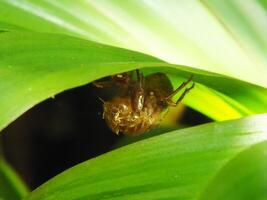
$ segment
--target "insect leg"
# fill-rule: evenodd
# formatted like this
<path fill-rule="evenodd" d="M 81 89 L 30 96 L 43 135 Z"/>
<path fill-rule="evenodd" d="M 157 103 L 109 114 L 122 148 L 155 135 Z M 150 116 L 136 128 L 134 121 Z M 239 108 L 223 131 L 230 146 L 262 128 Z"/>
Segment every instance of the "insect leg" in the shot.
<path fill-rule="evenodd" d="M 96 81 L 92 82 L 93 85 L 98 88 L 105 88 L 113 86 L 113 85 L 112 81 Z"/>
<path fill-rule="evenodd" d="M 193 75 L 191 75 L 187 81 L 182 83 L 175 91 L 166 98 L 166 103 L 171 106 L 176 106 L 179 102 L 183 101 L 182 100 L 189 91 L 194 88 L 194 82 L 193 85 L 190 87 L 185 89 L 185 90 L 176 102 L 173 102 L 171 98 L 174 96 L 182 89 L 192 81 Z"/>
<path fill-rule="evenodd" d="M 170 101 L 172 100 L 169 101 L 167 100 L 168 105 L 173 106 L 177 106 L 182 100 L 188 92 L 192 89 L 193 89 L 195 84 L 193 83 L 191 87 L 185 89 L 185 90 L 176 102 Z"/>
<path fill-rule="evenodd" d="M 144 103 L 144 98 L 145 94 L 144 87 L 145 81 L 144 76 L 140 73 L 138 69 L 136 70 L 137 80 L 137 85 L 136 83 L 133 89 L 132 98 L 132 103 L 134 110 L 139 111 L 141 111 L 143 109 Z"/>
<path fill-rule="evenodd" d="M 139 69 L 136 69 L 137 79 L 139 87 L 139 88 L 143 88 L 145 79 L 144 80 L 144 76 L 140 73 Z"/>
<path fill-rule="evenodd" d="M 174 90 L 176 91 L 172 91 L 174 92 L 167 97 L 166 98 L 166 99 L 170 99 L 174 96 L 182 89 L 189 83 L 192 81 L 193 77 L 193 75 L 191 75 L 187 81 L 182 83 L 177 89 Z"/>

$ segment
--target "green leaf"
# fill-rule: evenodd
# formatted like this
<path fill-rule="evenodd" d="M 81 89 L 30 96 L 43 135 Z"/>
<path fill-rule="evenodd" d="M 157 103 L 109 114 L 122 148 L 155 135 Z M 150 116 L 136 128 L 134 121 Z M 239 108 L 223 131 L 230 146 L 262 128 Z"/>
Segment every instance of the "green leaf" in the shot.
<path fill-rule="evenodd" d="M 221 120 L 235 118 L 252 114 L 267 112 L 267 94 L 266 89 L 224 76 L 203 71 L 182 66 L 169 64 L 147 55 L 127 50 L 99 44 L 92 42 L 67 36 L 55 34 L 44 34 L 32 32 L 11 31 L 0 33 L 0 89 L 1 93 L 0 100 L 0 129 L 2 129 L 24 112 L 36 104 L 45 99 L 53 96 L 65 90 L 85 84 L 102 77 L 125 71 L 129 71 L 138 68 L 145 68 L 143 73 L 152 73 L 160 71 L 169 74 L 174 86 L 177 87 L 192 74 L 194 74 L 194 81 L 197 83 L 195 88 L 188 95 L 184 102 L 188 105 L 215 119 Z"/>
<path fill-rule="evenodd" d="M 19 200 L 23 198 L 28 192 L 28 190 L 24 184 L 11 167 L 1 158 L 0 161 L 0 199 L 3 200 Z"/>
<path fill-rule="evenodd" d="M 135 143 L 108 153 L 80 164 L 66 171 L 50 180 L 27 196 L 25 200 L 80 199 L 137 199 L 195 199 L 201 193 L 216 174 L 239 153 L 254 144 L 263 141 L 267 139 L 267 114 L 263 114 L 238 120 L 212 123 L 191 128 L 178 130 Z M 232 170 L 241 170 L 239 167 Z"/>
<path fill-rule="evenodd" d="M 3 22 L 0 21 L 0 33 L 3 32 L 5 32 L 13 30 L 19 30 L 26 31 L 26 29 L 12 24 Z"/>
<path fill-rule="evenodd" d="M 208 200 L 221 200 L 225 199 L 230 200 L 252 200 L 250 199 L 261 200 L 266 199 L 267 195 L 267 177 L 266 173 L 267 169 L 267 141 L 260 143 L 241 153 L 228 163 L 223 168 L 218 174 L 214 180 L 208 185 L 207 190 L 203 193 L 199 199 Z"/>
<path fill-rule="evenodd" d="M 107 44 L 134 50 L 155 56 L 169 62 L 207 70 L 231 76 L 266 87 L 267 61 L 267 24 L 267 12 L 265 0 L 245 1 L 240 0 L 230 1 L 206 0 L 199 1 L 191 0 L 174 1 L 154 0 L 137 1 L 133 0 L 122 1 L 112 0 L 85 1 L 81 0 L 74 1 L 64 0 L 59 1 L 49 0 L 23 0 L 1 0 L 0 5 L 0 21 L 14 24 L 34 31 L 66 34 Z"/>

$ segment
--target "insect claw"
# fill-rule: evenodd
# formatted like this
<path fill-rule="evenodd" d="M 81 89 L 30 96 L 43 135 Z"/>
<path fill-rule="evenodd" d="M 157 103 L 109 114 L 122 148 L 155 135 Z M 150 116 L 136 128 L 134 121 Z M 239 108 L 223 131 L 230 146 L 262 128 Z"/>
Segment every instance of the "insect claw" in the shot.
<path fill-rule="evenodd" d="M 104 103 L 106 102 L 100 97 L 98 97 L 101 102 Z"/>
<path fill-rule="evenodd" d="M 119 135 L 119 130 L 116 130 L 115 133 L 117 135 Z"/>
<path fill-rule="evenodd" d="M 194 88 L 195 87 L 195 83 L 193 82 L 192 86 L 186 89 L 190 90 Z"/>
<path fill-rule="evenodd" d="M 93 85 L 98 88 L 103 88 L 103 85 L 102 84 L 95 81 L 91 83 L 93 84 Z"/>

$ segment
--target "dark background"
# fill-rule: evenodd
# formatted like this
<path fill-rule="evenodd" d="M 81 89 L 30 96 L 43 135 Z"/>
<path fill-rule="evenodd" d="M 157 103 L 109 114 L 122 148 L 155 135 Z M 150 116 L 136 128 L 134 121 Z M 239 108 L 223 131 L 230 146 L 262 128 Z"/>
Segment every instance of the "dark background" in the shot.
<path fill-rule="evenodd" d="M 93 85 L 90 84 L 85 86 L 66 91 L 58 95 L 53 99 L 49 99 L 36 106 L 25 113 L 4 130 L 1 138 L 5 157 L 31 189 L 33 189 L 64 170 L 79 163 L 109 151 L 121 140 L 123 136 L 118 136 L 110 131 L 102 118 L 102 103 L 98 98 L 97 92 Z M 187 108 L 183 114 L 182 120 L 178 122 L 184 126 L 190 126 L 205 123 L 211 120 L 191 109 Z"/>

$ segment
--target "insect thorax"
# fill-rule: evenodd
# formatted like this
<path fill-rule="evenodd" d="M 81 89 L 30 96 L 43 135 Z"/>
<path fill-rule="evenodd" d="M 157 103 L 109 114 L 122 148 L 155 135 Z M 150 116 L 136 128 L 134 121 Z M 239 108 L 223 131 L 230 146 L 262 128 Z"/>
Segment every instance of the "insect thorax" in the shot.
<path fill-rule="evenodd" d="M 158 100 L 153 96 L 149 96 L 145 101 L 144 108 L 140 111 L 135 111 L 132 105 L 131 98 L 127 97 L 114 97 L 111 101 L 104 103 L 104 118 L 108 125 L 116 134 L 123 133 L 130 135 L 138 135 L 148 131 L 152 128 L 158 125 L 161 117 L 160 113 L 164 107 L 156 105 Z"/>

